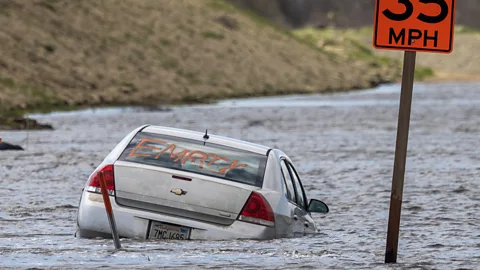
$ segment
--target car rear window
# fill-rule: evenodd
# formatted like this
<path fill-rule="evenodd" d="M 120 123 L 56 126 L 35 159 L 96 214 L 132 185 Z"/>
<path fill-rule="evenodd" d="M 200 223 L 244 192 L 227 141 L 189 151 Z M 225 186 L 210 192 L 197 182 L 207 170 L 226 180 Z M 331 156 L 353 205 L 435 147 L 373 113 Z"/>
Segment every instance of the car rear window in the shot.
<path fill-rule="evenodd" d="M 133 139 L 126 148 L 120 157 L 119 160 L 132 162 L 179 170 L 211 176 L 227 180 L 261 187 L 263 183 L 263 178 L 267 156 L 243 150 L 205 142 L 143 132 L 139 132 Z"/>

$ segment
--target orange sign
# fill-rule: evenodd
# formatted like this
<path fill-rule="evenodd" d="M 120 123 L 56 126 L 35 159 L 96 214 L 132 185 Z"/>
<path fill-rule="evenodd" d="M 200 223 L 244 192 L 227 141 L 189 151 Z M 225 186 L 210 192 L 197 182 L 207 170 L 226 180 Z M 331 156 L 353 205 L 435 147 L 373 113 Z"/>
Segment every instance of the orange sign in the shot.
<path fill-rule="evenodd" d="M 373 44 L 375 48 L 380 49 L 415 51 L 446 53 L 451 53 L 453 49 L 454 29 L 454 24 L 456 5 L 456 0 L 376 0 L 375 13 L 374 35 Z"/>

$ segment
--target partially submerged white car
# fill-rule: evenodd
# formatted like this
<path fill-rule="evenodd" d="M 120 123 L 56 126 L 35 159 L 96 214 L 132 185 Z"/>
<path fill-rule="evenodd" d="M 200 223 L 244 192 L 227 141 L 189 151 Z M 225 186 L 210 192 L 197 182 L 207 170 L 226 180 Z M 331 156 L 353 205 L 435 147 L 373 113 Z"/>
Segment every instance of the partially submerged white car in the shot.
<path fill-rule="evenodd" d="M 181 240 L 194 239 L 215 240 L 238 239 L 268 239 L 298 236 L 317 232 L 316 226 L 310 212 L 328 213 L 328 206 L 321 201 L 312 199 L 307 204 L 307 197 L 298 175 L 289 157 L 282 151 L 243 141 L 191 131 L 157 126 L 146 125 L 138 128 L 126 136 L 112 151 L 91 175 L 83 191 L 78 211 L 76 236 L 89 238 L 98 237 L 111 238 L 111 232 L 101 193 L 98 172 L 103 172 L 106 181 L 116 223 L 120 237 L 147 239 L 168 239 Z"/>

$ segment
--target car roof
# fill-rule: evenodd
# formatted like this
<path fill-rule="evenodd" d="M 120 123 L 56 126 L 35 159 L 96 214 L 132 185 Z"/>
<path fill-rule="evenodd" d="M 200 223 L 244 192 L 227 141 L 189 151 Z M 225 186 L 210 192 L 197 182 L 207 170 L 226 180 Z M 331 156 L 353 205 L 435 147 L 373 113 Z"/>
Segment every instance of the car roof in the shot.
<path fill-rule="evenodd" d="M 271 148 L 266 146 L 245 141 L 216 135 L 209 133 L 208 134 L 209 137 L 207 141 L 211 143 L 222 145 L 239 149 L 264 155 L 266 155 Z M 205 133 L 194 131 L 182 129 L 160 126 L 148 125 L 139 132 L 146 132 L 177 137 L 202 141 L 204 140 L 203 137 Z"/>

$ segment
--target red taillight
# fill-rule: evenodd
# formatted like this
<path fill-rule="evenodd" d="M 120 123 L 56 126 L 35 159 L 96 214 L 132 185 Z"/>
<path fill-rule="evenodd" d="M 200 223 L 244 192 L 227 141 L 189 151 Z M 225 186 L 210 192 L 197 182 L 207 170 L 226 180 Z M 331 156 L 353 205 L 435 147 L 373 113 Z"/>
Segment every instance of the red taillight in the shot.
<path fill-rule="evenodd" d="M 89 180 L 88 184 L 87 191 L 98 193 L 101 193 L 100 178 L 98 175 L 98 172 L 102 172 L 104 175 L 105 180 L 107 188 L 109 195 L 114 195 L 115 186 L 114 179 L 114 169 L 113 165 L 109 164 L 94 173 Z"/>
<path fill-rule="evenodd" d="M 261 194 L 254 192 L 252 192 L 249 198 L 243 208 L 241 213 L 238 218 L 240 220 L 267 226 L 274 226 L 274 222 L 275 222 L 273 210 L 265 198 Z"/>

